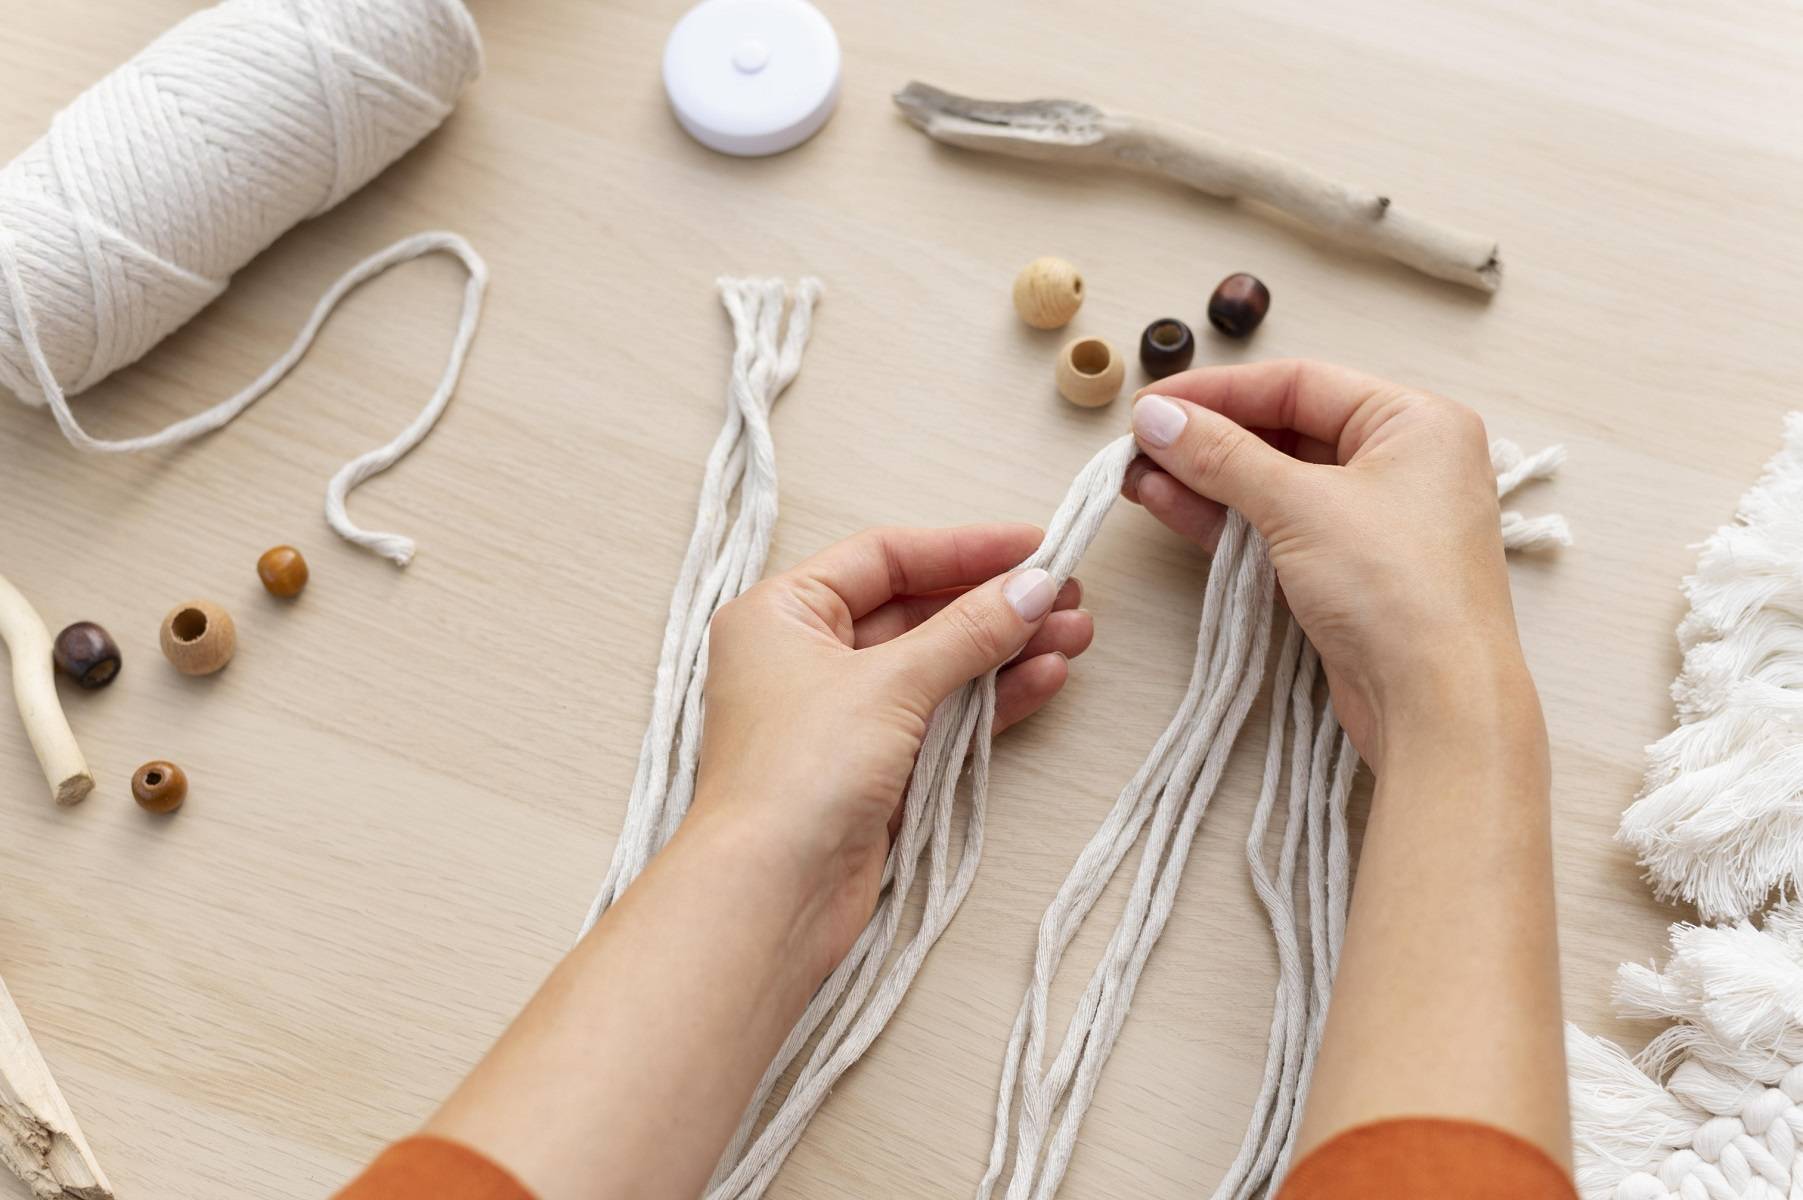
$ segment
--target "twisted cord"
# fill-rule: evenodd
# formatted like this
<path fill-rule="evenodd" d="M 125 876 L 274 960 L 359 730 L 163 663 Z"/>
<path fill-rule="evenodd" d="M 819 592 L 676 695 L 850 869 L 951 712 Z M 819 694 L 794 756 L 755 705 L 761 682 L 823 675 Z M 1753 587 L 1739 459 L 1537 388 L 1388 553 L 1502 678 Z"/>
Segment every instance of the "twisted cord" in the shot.
<path fill-rule="evenodd" d="M 155 433 L 119 439 L 96 439 L 76 420 L 68 400 L 147 352 L 227 288 L 230 276 L 296 222 L 328 209 L 359 188 L 438 125 L 481 67 L 480 40 L 460 0 L 229 0 L 184 20 L 85 92 L 53 119 L 49 131 L 0 172 L 0 383 L 29 403 L 46 404 L 69 444 L 88 452 L 139 452 L 181 444 L 226 425 L 272 388 L 298 363 L 339 301 L 357 286 L 400 263 L 434 252 L 457 258 L 468 274 L 459 321 L 440 384 L 417 417 L 391 441 L 346 463 L 327 486 L 326 520 L 337 533 L 404 566 L 415 548 L 403 535 L 362 530 L 345 513 L 346 494 L 417 446 L 438 420 L 455 388 L 478 322 L 488 269 L 469 244 L 452 233 L 422 233 L 403 239 L 356 264 L 330 287 L 288 350 L 243 391 Z"/>

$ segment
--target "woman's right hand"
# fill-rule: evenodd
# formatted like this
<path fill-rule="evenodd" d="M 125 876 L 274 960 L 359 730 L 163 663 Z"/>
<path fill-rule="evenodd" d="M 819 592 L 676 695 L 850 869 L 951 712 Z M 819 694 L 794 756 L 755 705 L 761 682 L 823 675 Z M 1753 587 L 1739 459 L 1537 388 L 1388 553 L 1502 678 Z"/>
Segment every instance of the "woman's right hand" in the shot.
<path fill-rule="evenodd" d="M 1496 704 L 1518 713 L 1521 697 L 1538 713 L 1518 642 L 1500 536 L 1498 500 L 1483 421 L 1463 405 L 1329 365 L 1302 360 L 1195 369 L 1157 382 L 1136 397 L 1132 426 L 1143 455 L 1129 467 L 1122 494 L 1211 552 L 1232 506 L 1263 534 L 1289 607 L 1320 653 L 1339 720 L 1374 770 L 1400 730 L 1435 729 L 1438 717 Z"/>

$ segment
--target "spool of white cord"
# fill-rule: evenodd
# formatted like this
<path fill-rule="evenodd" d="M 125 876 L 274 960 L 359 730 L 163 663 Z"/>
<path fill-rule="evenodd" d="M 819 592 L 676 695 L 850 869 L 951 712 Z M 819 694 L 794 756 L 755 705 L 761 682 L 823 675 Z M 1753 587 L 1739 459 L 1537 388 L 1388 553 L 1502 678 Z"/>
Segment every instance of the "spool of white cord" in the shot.
<path fill-rule="evenodd" d="M 95 438 L 80 426 L 66 401 L 144 355 L 223 291 L 232 275 L 288 228 L 343 201 L 437 126 L 481 68 L 480 38 L 461 0 L 226 0 L 179 23 L 56 114 L 47 133 L 0 172 L 0 384 L 29 404 L 47 404 L 70 444 L 89 451 L 128 452 L 173 445 L 222 426 L 264 394 L 297 362 L 338 300 L 372 275 L 426 253 L 449 253 L 469 272 L 461 318 L 440 386 L 417 418 L 391 442 L 354 460 L 336 473 L 327 492 L 327 519 L 340 535 L 404 564 L 414 545 L 402 535 L 361 531 L 344 514 L 344 495 L 362 480 L 394 463 L 428 433 L 453 391 L 479 315 L 487 268 L 463 239 L 448 233 L 415 234 L 357 264 L 329 290 L 290 349 L 241 393 L 151 435 L 114 440 Z"/>

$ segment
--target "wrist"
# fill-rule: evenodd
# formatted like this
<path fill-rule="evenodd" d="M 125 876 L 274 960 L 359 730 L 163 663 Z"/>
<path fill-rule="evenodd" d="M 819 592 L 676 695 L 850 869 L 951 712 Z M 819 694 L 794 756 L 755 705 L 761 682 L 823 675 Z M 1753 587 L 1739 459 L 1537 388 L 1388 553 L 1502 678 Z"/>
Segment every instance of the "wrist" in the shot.
<path fill-rule="evenodd" d="M 1518 648 L 1512 642 L 1502 647 L 1494 639 L 1479 646 L 1468 646 L 1437 655 L 1392 683 L 1377 708 L 1379 757 L 1385 760 L 1418 753 L 1457 754 L 1485 761 L 1497 756 L 1544 770 L 1547 755 L 1547 736 L 1536 687 Z"/>
<path fill-rule="evenodd" d="M 661 857 L 731 900 L 733 906 L 753 905 L 763 920 L 783 928 L 787 952 L 817 981 L 843 956 L 834 939 L 843 885 L 824 857 L 774 820 L 738 805 L 708 804 L 699 796 Z"/>

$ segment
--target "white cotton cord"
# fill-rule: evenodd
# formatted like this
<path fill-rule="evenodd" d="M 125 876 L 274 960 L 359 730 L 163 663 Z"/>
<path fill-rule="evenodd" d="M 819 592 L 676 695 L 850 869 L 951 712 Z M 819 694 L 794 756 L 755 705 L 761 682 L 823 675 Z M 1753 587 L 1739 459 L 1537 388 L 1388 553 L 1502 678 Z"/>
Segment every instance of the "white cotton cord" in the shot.
<path fill-rule="evenodd" d="M 462 237 L 437 231 L 407 237 L 355 265 L 328 290 L 289 349 L 244 391 L 152 434 L 122 439 L 95 439 L 76 419 L 67 400 L 136 360 L 225 290 L 231 276 L 291 225 L 338 204 L 437 126 L 481 68 L 481 44 L 461 0 L 229 0 L 184 20 L 81 95 L 52 121 L 50 131 L 0 171 L 0 383 L 28 403 L 47 405 L 66 440 L 86 452 L 137 452 L 178 445 L 224 426 L 268 391 L 297 364 L 338 302 L 358 285 L 400 263 L 434 252 L 456 257 L 468 274 L 456 335 L 438 388 L 416 418 L 392 441 L 345 464 L 327 487 L 327 521 L 341 536 L 404 566 L 414 545 L 403 535 L 361 530 L 344 511 L 347 492 L 402 457 L 425 437 L 450 401 L 478 322 L 488 269 Z"/>
<path fill-rule="evenodd" d="M 1350 842 L 1345 813 L 1360 762 L 1327 701 L 1315 712 L 1318 658 L 1292 625 L 1279 656 L 1265 778 L 1248 844 L 1253 882 L 1272 925 L 1280 963 L 1263 1084 L 1243 1143 L 1216 1192 L 1217 1200 L 1275 1193 L 1287 1169 L 1320 1041 L 1343 937 L 1350 892 Z M 1152 813 L 1139 790 L 1148 774 L 1163 788 L 1168 777 L 1152 765 L 1168 748 L 1162 740 L 1078 860 L 1042 921 L 1032 981 L 1016 1020 L 1003 1061 L 991 1154 L 976 1196 L 987 1200 L 1001 1176 L 1011 1140 L 1016 1144 L 1008 1200 L 1051 1200 L 1063 1177 L 1100 1068 L 1111 1051 L 1141 966 L 1163 927 L 1162 915 L 1149 922 L 1136 902 L 1147 885 L 1147 867 L 1171 846 L 1155 902 L 1164 914 L 1174 899 L 1189 841 L 1213 788 L 1207 776 L 1199 781 L 1179 839 L 1167 844 L 1168 826 L 1154 820 L 1129 902 L 1069 1022 L 1058 1057 L 1042 1072 L 1046 999 L 1064 951 Z M 1210 611 L 1215 586 L 1235 571 L 1249 546 L 1262 546 L 1235 513 L 1222 537 L 1204 600 L 1203 635 L 1188 694 L 1166 734 L 1191 722 L 1191 702 L 1221 685 L 1204 668 L 1208 629 L 1218 620 L 1231 629 L 1262 625 L 1268 641 L 1270 603 L 1238 602 L 1223 616 Z M 1508 442 L 1491 447 L 1500 496 L 1554 472 L 1565 458 L 1558 446 L 1529 456 Z M 1293 751 L 1290 811 L 1274 883 L 1261 855 L 1280 780 L 1287 692 Z M 1307 882 L 1309 965 L 1303 971 L 1300 928 L 1291 898 L 1299 860 Z M 1237 722 L 1229 729 L 1201 730 L 1202 741 L 1224 761 L 1237 735 Z M 1237 668 L 1250 679 L 1249 705 L 1263 675 L 1263 649 L 1252 665 Z M 1065 1109 L 1048 1141 L 1048 1125 L 1061 1102 Z"/>
<path fill-rule="evenodd" d="M 1229 517 L 1204 590 L 1195 664 L 1178 711 L 1085 850 L 1042 920 L 1034 980 L 1018 1014 L 1004 1066 L 990 1166 L 978 1194 L 988 1196 L 1017 1143 L 1009 1196 L 1047 1200 L 1055 1193 L 1146 964 L 1172 911 L 1193 841 L 1261 685 L 1271 640 L 1275 580 L 1263 542 L 1238 513 Z M 766 1192 L 834 1085 L 879 1036 L 973 885 L 984 845 L 995 706 L 995 671 L 960 688 L 937 709 L 925 734 L 873 915 L 847 955 L 823 982 L 764 1073 L 706 1191 L 709 1200 L 754 1200 Z M 686 815 L 702 731 L 708 624 L 713 612 L 761 575 L 775 516 L 775 473 L 767 420 L 770 405 L 798 370 L 816 284 L 803 284 L 778 346 L 783 290 L 775 281 L 722 281 L 737 340 L 726 420 L 705 472 L 697 520 L 670 608 L 649 724 L 614 861 L 584 924 L 585 933 L 638 874 Z M 1317 711 L 1318 658 L 1291 621 L 1286 630 L 1259 834 L 1249 846 L 1275 937 L 1289 949 L 1267 1060 L 1274 1078 L 1246 1152 L 1243 1193 L 1280 1174 L 1294 1132 L 1343 932 L 1350 877 L 1345 808 L 1358 762 L 1326 703 Z M 1077 475 L 1028 565 L 1042 567 L 1062 586 L 1098 534 L 1138 448 L 1128 435 L 1105 445 Z M 1044 1060 L 1048 990 L 1074 934 L 1143 832 L 1146 839 L 1124 913 L 1049 1066 Z M 1260 869 L 1263 833 L 1280 789 L 1284 720 L 1291 728 L 1289 809 L 1275 884 Z M 1299 868 L 1311 878 L 1311 980 L 1303 971 L 1301 922 L 1290 897 Z M 787 1093 L 771 1106 L 778 1083 L 792 1073 Z M 905 932 L 904 918 L 917 907 L 917 924 Z M 1021 1133 L 1013 1138 L 1017 1087 Z"/>
<path fill-rule="evenodd" d="M 1205 592 L 1192 685 L 1178 711 L 1053 900 L 1041 924 L 1033 980 L 1004 1058 L 1004 1083 L 1012 1082 L 1018 1061 L 1020 1100 L 1016 1121 L 1014 1166 L 1007 1195 L 1013 1200 L 1055 1193 L 1074 1146 L 1077 1129 L 1131 1000 L 1141 970 L 1168 916 L 1191 840 L 1263 678 L 1274 584 L 1262 541 L 1236 512 L 1225 526 Z M 1127 905 L 1049 1068 L 1042 1066 L 1049 989 L 1071 939 L 1143 827 L 1150 826 Z M 997 1178 L 1008 1140 L 1007 1097 L 998 1097 L 998 1123 L 988 1168 L 976 1194 L 987 1197 Z M 1065 1107 L 1056 1129 L 1050 1127 L 1062 1103 Z"/>
<path fill-rule="evenodd" d="M 1247 854 L 1253 888 L 1265 909 L 1277 950 L 1278 970 L 1263 1081 L 1241 1146 L 1214 1194 L 1219 1200 L 1241 1200 L 1255 1195 L 1269 1180 L 1292 1124 L 1311 996 L 1301 952 L 1295 898 L 1295 877 L 1300 855 L 1315 716 L 1315 688 L 1319 672 L 1318 656 L 1293 618 L 1288 618 L 1273 687 L 1264 781 L 1247 838 Z M 1287 815 L 1274 881 L 1265 857 L 1265 841 L 1283 778 L 1285 741 L 1290 732 L 1290 783 Z"/>
<path fill-rule="evenodd" d="M 707 459 L 696 519 L 669 607 L 656 676 L 651 717 L 642 745 L 623 827 L 607 875 L 581 926 L 584 935 L 639 874 L 676 828 L 692 797 L 707 660 L 707 630 L 715 611 L 758 581 L 766 564 L 777 515 L 776 468 L 768 414 L 777 399 L 797 375 L 823 285 L 809 276 L 790 291 L 780 279 L 720 278 L 716 284 L 733 326 L 735 345 L 726 397 L 725 420 Z M 786 303 L 789 308 L 786 331 L 779 339 Z"/>
<path fill-rule="evenodd" d="M 1567 460 L 1566 448 L 1561 445 L 1552 445 L 1530 455 L 1523 452 L 1517 444 L 1505 439 L 1494 439 L 1490 444 L 1492 466 L 1496 473 L 1499 498 L 1507 497 L 1528 482 L 1550 478 Z M 1573 540 L 1569 526 L 1564 517 L 1555 514 L 1530 518 L 1512 510 L 1501 513 L 1501 528 L 1505 549 L 1530 552 L 1569 547 Z"/>
<path fill-rule="evenodd" d="M 300 361 L 339 302 L 356 287 L 396 265 L 432 253 L 448 254 L 465 267 L 467 278 L 459 322 L 440 383 L 425 407 L 392 441 L 345 464 L 332 478 L 326 492 L 325 513 L 329 526 L 343 538 L 404 566 L 413 558 L 416 543 L 401 534 L 365 531 L 349 518 L 344 502 L 349 490 L 392 465 L 426 437 L 444 411 L 456 386 L 479 320 L 488 275 L 485 263 L 462 237 L 441 231 L 410 236 L 361 261 L 338 279 L 322 297 L 290 347 L 251 384 L 232 397 L 152 434 L 123 439 L 96 439 L 78 424 L 44 357 L 13 247 L 0 227 L 0 269 L 36 379 L 59 427 L 72 445 L 89 452 L 130 453 L 178 445 L 224 426 L 275 386 Z"/>
<path fill-rule="evenodd" d="M 994 709 L 994 671 L 962 688 L 934 714 L 904 805 L 903 821 L 890 860 L 890 882 L 865 933 L 878 932 L 854 948 L 855 969 L 842 964 L 824 984 L 796 1028 L 812 1030 L 836 1004 L 832 1022 L 816 1041 L 813 1053 L 758 1136 L 742 1152 L 765 1098 L 809 1034 L 791 1035 L 754 1095 L 754 1102 L 709 1191 L 711 1200 L 762 1195 L 833 1085 L 881 1032 L 935 943 L 967 895 L 981 857 Z M 1131 437 L 1122 437 L 1104 447 L 1080 472 L 1050 523 L 1042 546 L 1021 566 L 1042 566 L 1061 587 L 1099 531 L 1136 451 Z M 886 959 L 898 936 L 901 916 L 917 879 L 917 858 L 928 858 L 928 889 L 918 928 L 891 962 Z M 955 871 L 950 863 L 958 785 L 968 763 L 970 788 Z"/>

